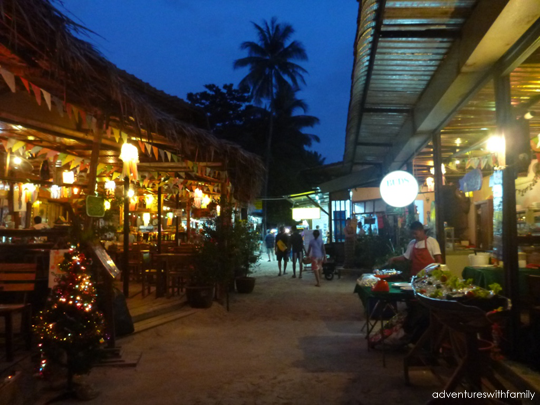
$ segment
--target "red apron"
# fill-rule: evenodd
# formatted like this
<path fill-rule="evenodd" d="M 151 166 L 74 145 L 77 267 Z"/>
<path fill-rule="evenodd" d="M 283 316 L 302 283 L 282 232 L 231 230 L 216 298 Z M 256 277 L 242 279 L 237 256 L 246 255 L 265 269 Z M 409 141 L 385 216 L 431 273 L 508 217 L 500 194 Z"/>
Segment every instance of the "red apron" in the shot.
<path fill-rule="evenodd" d="M 434 259 L 427 248 L 427 239 L 423 241 L 425 242 L 425 248 L 416 248 L 416 241 L 413 248 L 410 259 L 412 263 L 411 268 L 411 275 L 415 275 L 423 269 L 430 264 L 434 263 Z"/>

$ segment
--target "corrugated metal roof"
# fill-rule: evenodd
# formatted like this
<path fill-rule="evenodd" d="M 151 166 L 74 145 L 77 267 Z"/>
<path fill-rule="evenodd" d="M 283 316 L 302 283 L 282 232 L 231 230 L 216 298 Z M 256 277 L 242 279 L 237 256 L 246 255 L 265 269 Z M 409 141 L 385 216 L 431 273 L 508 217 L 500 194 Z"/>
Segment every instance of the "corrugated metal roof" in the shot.
<path fill-rule="evenodd" d="M 361 4 L 355 50 L 355 57 L 348 119 L 344 162 L 353 169 L 355 165 L 382 162 L 390 143 L 394 140 L 427 85 L 459 33 L 462 26 L 478 0 L 418 0 L 414 1 L 376 0 L 363 0 Z"/>

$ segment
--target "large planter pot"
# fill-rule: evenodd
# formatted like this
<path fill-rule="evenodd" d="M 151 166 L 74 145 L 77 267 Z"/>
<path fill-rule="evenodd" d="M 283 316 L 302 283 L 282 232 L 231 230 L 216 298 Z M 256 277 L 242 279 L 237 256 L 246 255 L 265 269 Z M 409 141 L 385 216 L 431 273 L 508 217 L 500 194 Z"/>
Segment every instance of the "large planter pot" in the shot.
<path fill-rule="evenodd" d="M 186 296 L 188 302 L 192 308 L 210 308 L 212 305 L 214 297 L 214 286 L 186 286 Z"/>
<path fill-rule="evenodd" d="M 252 277 L 237 277 L 235 281 L 236 281 L 236 288 L 238 293 L 242 293 L 246 294 L 252 292 L 254 288 L 256 280 L 256 278 Z"/>

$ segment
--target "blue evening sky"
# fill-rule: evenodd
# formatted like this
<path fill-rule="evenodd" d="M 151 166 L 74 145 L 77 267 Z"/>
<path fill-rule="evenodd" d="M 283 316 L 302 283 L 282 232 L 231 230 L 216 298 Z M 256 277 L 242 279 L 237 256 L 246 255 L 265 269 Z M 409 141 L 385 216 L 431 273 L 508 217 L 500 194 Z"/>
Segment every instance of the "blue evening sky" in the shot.
<path fill-rule="evenodd" d="M 220 86 L 227 83 L 237 84 L 248 70 L 233 70 L 233 61 L 247 55 L 238 48 L 243 41 L 257 40 L 251 21 L 258 23 L 276 16 L 278 21 L 290 23 L 296 30 L 294 38 L 303 43 L 310 59 L 302 65 L 310 72 L 306 79 L 307 84 L 300 95 L 310 106 L 309 114 L 319 117 L 321 124 L 306 131 L 320 136 L 322 142 L 312 147 L 326 158 L 326 163 L 343 160 L 345 132 L 353 58 L 353 50 L 358 4 L 357 0 L 71 0 L 64 3 L 74 18 L 103 38 L 92 36 L 91 40 L 105 56 L 118 66 L 160 89 L 185 99 L 187 93 L 203 91 L 203 85 L 213 83 Z"/>

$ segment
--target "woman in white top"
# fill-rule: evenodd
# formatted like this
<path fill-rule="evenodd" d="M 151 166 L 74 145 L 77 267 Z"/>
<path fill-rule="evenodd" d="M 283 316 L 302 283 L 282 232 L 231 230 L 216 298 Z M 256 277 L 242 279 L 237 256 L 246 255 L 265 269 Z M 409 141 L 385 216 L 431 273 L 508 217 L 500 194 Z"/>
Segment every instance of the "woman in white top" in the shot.
<path fill-rule="evenodd" d="M 318 230 L 313 230 L 313 238 L 309 243 L 307 254 L 311 259 L 312 263 L 312 269 L 315 275 L 316 281 L 317 282 L 316 286 L 320 288 L 320 272 L 322 265 L 322 263 L 326 261 L 326 255 L 323 241 Z"/>

